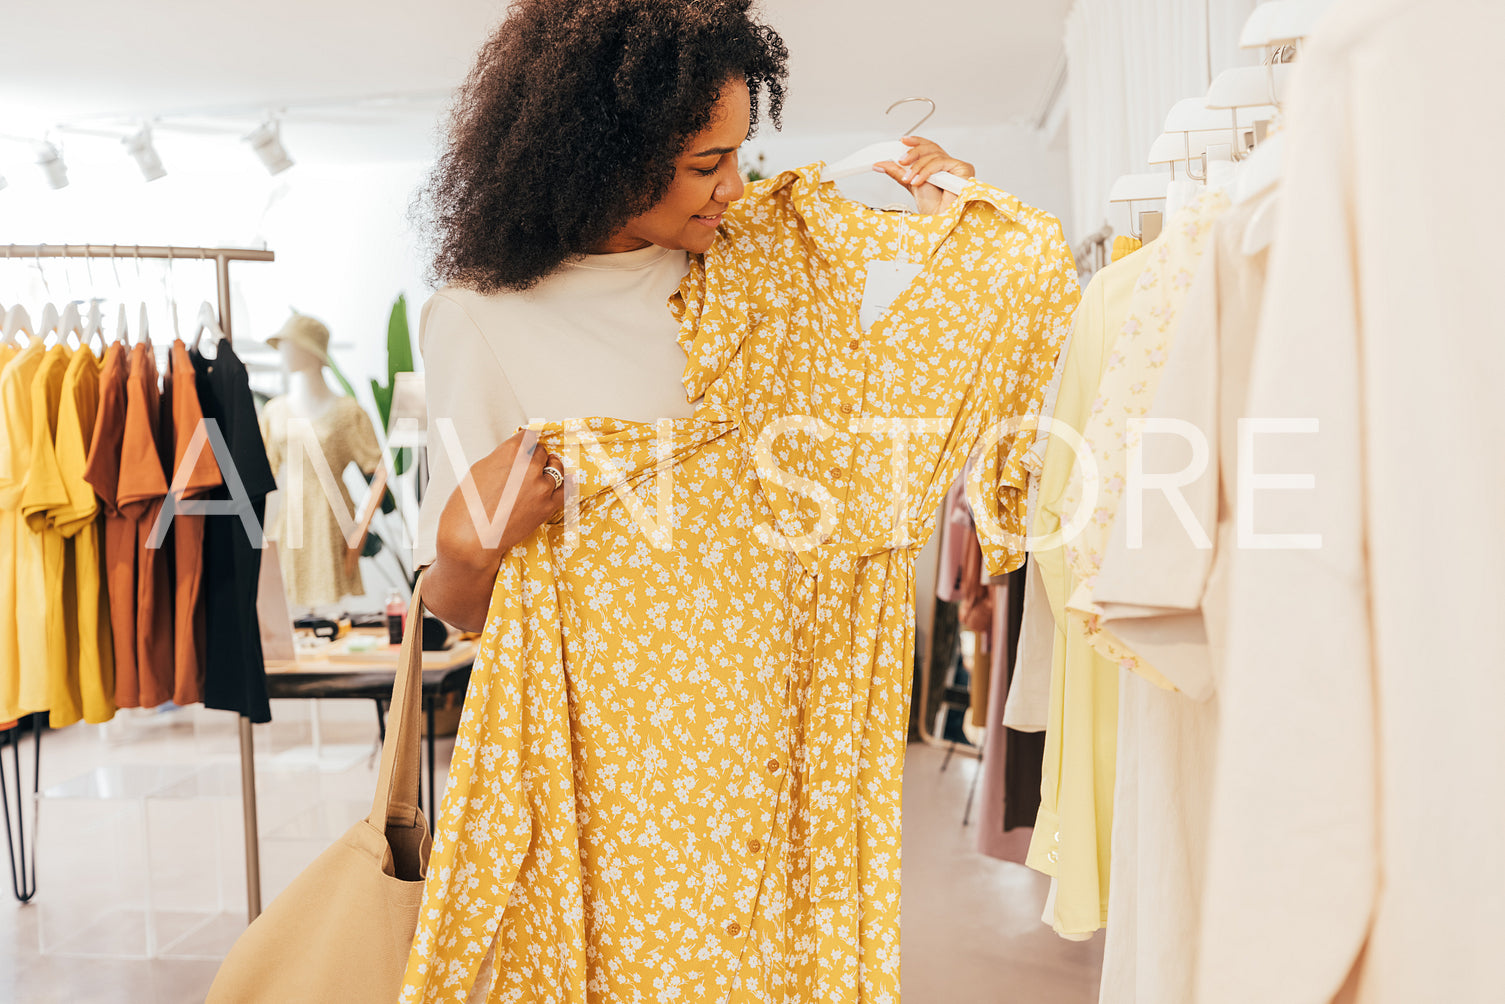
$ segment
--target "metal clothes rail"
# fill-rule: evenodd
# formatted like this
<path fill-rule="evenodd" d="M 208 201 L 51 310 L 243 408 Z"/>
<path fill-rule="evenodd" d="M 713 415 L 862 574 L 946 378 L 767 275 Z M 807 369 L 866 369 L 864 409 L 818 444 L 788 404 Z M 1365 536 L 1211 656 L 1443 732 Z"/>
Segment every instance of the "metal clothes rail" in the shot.
<path fill-rule="evenodd" d="M 228 339 L 232 334 L 231 295 L 229 276 L 230 263 L 236 261 L 273 262 L 276 254 L 266 249 L 182 246 L 99 244 L 47 244 L 25 245 L 10 244 L 2 246 L 7 259 L 75 258 L 155 259 L 189 262 L 196 261 L 211 262 L 215 264 L 219 327 Z M 248 919 L 253 920 L 261 913 L 261 889 L 259 859 L 259 842 L 254 767 L 254 740 L 250 720 L 239 716 L 240 759 L 243 802 Z"/>

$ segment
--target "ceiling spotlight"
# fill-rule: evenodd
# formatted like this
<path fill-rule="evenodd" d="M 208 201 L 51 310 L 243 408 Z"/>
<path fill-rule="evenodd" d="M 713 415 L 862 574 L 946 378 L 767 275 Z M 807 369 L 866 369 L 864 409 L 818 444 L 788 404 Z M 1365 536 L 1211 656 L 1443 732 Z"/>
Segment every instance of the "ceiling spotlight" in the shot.
<path fill-rule="evenodd" d="M 277 119 L 270 119 L 245 138 L 270 174 L 275 175 L 293 166 L 293 162 L 288 155 L 280 139 L 280 131 Z"/>
<path fill-rule="evenodd" d="M 44 141 L 37 146 L 37 163 L 42 169 L 46 177 L 49 187 L 53 189 L 60 189 L 68 185 L 67 170 L 60 151 L 53 143 Z"/>
<path fill-rule="evenodd" d="M 139 132 L 122 140 L 127 152 L 136 162 L 144 178 L 148 182 L 164 177 L 166 173 L 153 143 L 149 126 L 143 125 Z"/>

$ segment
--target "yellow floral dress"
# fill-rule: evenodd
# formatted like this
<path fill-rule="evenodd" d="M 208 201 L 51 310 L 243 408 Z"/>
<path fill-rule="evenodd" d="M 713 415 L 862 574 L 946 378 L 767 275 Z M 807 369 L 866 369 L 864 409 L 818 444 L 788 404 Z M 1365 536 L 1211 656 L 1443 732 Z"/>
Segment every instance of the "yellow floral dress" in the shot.
<path fill-rule="evenodd" d="M 507 554 L 498 577 L 459 732 L 402 1000 L 522 1002 L 898 1002 L 900 785 L 913 663 L 914 560 L 946 490 L 975 447 L 984 450 L 968 481 L 993 572 L 1022 562 L 1025 454 L 1034 417 L 1078 294 L 1073 259 L 1056 219 L 975 181 L 945 213 L 919 217 L 870 210 L 819 184 L 820 163 L 757 184 L 727 214 L 716 245 L 693 265 L 673 302 L 695 416 L 649 425 L 594 418 L 538 426 L 580 481 L 562 518 Z M 917 275 L 867 327 L 859 321 L 871 261 L 905 264 Z"/>

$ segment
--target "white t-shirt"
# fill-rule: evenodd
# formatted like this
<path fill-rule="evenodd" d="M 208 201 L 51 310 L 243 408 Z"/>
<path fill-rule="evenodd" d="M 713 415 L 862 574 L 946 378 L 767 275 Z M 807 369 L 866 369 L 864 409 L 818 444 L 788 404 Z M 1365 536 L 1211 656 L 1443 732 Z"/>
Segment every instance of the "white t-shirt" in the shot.
<path fill-rule="evenodd" d="M 676 339 L 677 326 L 667 304 L 689 268 L 686 253 L 651 246 L 637 251 L 590 256 L 562 267 L 529 291 L 485 295 L 449 285 L 435 292 L 422 309 L 419 334 L 427 398 L 430 481 L 421 506 L 414 558 L 420 567 L 433 561 L 439 517 L 461 474 L 531 420 L 602 416 L 642 422 L 689 416 L 693 410 L 681 383 L 686 358 Z M 463 458 L 451 459 L 440 422 L 452 422 Z"/>

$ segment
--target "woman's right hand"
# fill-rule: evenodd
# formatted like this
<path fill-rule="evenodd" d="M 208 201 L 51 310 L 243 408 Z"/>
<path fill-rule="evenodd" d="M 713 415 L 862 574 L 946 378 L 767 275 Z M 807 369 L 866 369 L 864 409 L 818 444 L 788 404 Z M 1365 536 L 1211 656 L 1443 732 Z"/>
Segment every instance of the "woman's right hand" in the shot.
<path fill-rule="evenodd" d="M 561 511 L 565 493 L 543 469 L 549 465 L 564 473 L 563 463 L 537 442 L 536 433 L 519 431 L 473 465 L 466 476 L 475 486 L 471 493 L 463 480 L 446 502 L 437 527 L 436 558 L 426 574 L 426 603 L 441 618 L 465 630 L 480 631 L 484 623 L 493 585 L 503 554 Z M 516 466 L 517 478 L 510 494 L 507 484 Z"/>

